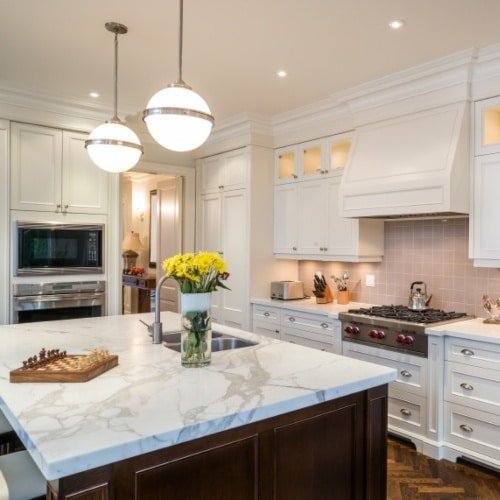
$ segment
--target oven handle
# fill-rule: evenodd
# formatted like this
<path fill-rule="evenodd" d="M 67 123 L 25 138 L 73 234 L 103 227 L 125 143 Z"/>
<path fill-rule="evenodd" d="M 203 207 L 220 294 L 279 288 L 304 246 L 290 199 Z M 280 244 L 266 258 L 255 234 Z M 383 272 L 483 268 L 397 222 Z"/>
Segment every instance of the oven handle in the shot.
<path fill-rule="evenodd" d="M 35 295 L 33 296 L 14 296 L 14 302 L 22 303 L 31 302 L 53 302 L 71 300 L 93 299 L 104 298 L 105 293 L 97 292 L 98 293 L 93 292 L 89 293 L 62 294 Z"/>

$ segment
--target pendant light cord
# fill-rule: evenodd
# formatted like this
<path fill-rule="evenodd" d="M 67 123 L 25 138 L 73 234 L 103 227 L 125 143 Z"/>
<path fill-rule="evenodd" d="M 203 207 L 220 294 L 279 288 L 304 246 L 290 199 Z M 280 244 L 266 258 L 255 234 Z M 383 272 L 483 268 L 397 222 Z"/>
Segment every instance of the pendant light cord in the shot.
<path fill-rule="evenodd" d="M 180 22 L 179 27 L 179 43 L 178 66 L 178 84 L 184 84 L 182 77 L 182 63 L 183 41 L 183 0 L 179 0 L 179 18 Z"/>
<path fill-rule="evenodd" d="M 115 32 L 114 47 L 114 59 L 115 57 L 114 66 L 114 115 L 112 119 L 113 122 L 120 122 L 117 113 L 117 104 L 118 82 L 118 33 Z"/>

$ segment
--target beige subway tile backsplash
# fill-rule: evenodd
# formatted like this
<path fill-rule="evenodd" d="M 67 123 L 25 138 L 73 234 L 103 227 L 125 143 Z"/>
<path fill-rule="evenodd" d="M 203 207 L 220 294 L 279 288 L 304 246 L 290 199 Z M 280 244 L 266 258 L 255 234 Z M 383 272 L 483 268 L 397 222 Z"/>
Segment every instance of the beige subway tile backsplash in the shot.
<path fill-rule="evenodd" d="M 468 219 L 397 221 L 385 222 L 385 254 L 382 263 L 363 263 L 323 262 L 301 261 L 299 268 L 300 279 L 304 282 L 307 293 L 311 293 L 314 273 L 321 270 L 328 279 L 333 275 L 340 276 L 345 270 L 349 271 L 351 278 L 349 284 L 352 301 L 380 304 L 407 304 L 411 282 L 424 281 L 427 285 L 428 294 L 434 295 L 429 306 L 446 310 L 463 312 L 485 318 L 482 298 L 484 294 L 488 294 L 496 300 L 500 295 L 500 269 L 484 268 L 475 268 L 468 256 Z M 366 274 L 375 274 L 375 287 L 366 287 L 365 281 Z"/>

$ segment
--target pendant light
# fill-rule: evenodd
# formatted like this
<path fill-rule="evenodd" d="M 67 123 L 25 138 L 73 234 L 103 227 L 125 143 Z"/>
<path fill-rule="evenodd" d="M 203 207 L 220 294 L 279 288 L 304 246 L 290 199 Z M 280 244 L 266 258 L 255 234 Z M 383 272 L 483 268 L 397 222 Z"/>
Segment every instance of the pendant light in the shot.
<path fill-rule="evenodd" d="M 111 172 L 123 172 L 130 169 L 135 166 L 144 150 L 137 136 L 132 130 L 124 125 L 117 115 L 118 45 L 118 35 L 127 33 L 128 29 L 125 25 L 114 22 L 107 22 L 104 27 L 115 35 L 114 42 L 115 56 L 114 79 L 114 115 L 112 119 L 104 124 L 97 126 L 90 134 L 88 140 L 85 141 L 85 146 L 92 161 L 99 167 L 104 170 Z"/>
<path fill-rule="evenodd" d="M 143 113 L 143 118 L 151 135 L 161 145 L 170 150 L 182 152 L 192 150 L 200 146 L 207 140 L 214 123 L 214 119 L 206 102 L 185 83 L 182 78 L 182 52 L 183 30 L 183 0 L 180 0 L 179 10 L 180 14 L 179 37 L 178 80 L 155 94 L 149 101 Z"/>

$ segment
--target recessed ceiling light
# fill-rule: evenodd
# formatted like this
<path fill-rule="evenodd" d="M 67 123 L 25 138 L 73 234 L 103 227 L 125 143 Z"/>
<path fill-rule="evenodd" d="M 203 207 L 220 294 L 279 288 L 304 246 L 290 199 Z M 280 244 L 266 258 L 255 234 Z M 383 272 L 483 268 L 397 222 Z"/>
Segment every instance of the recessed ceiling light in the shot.
<path fill-rule="evenodd" d="M 287 71 L 283 70 L 278 70 L 276 73 L 278 77 L 283 78 L 287 76 L 288 75 Z"/>
<path fill-rule="evenodd" d="M 395 19 L 389 22 L 389 27 L 395 30 L 397 30 L 403 27 L 405 23 L 405 21 L 401 19 Z"/>
<path fill-rule="evenodd" d="M 90 92 L 88 95 L 93 98 L 98 98 L 100 94 L 96 92 Z"/>

